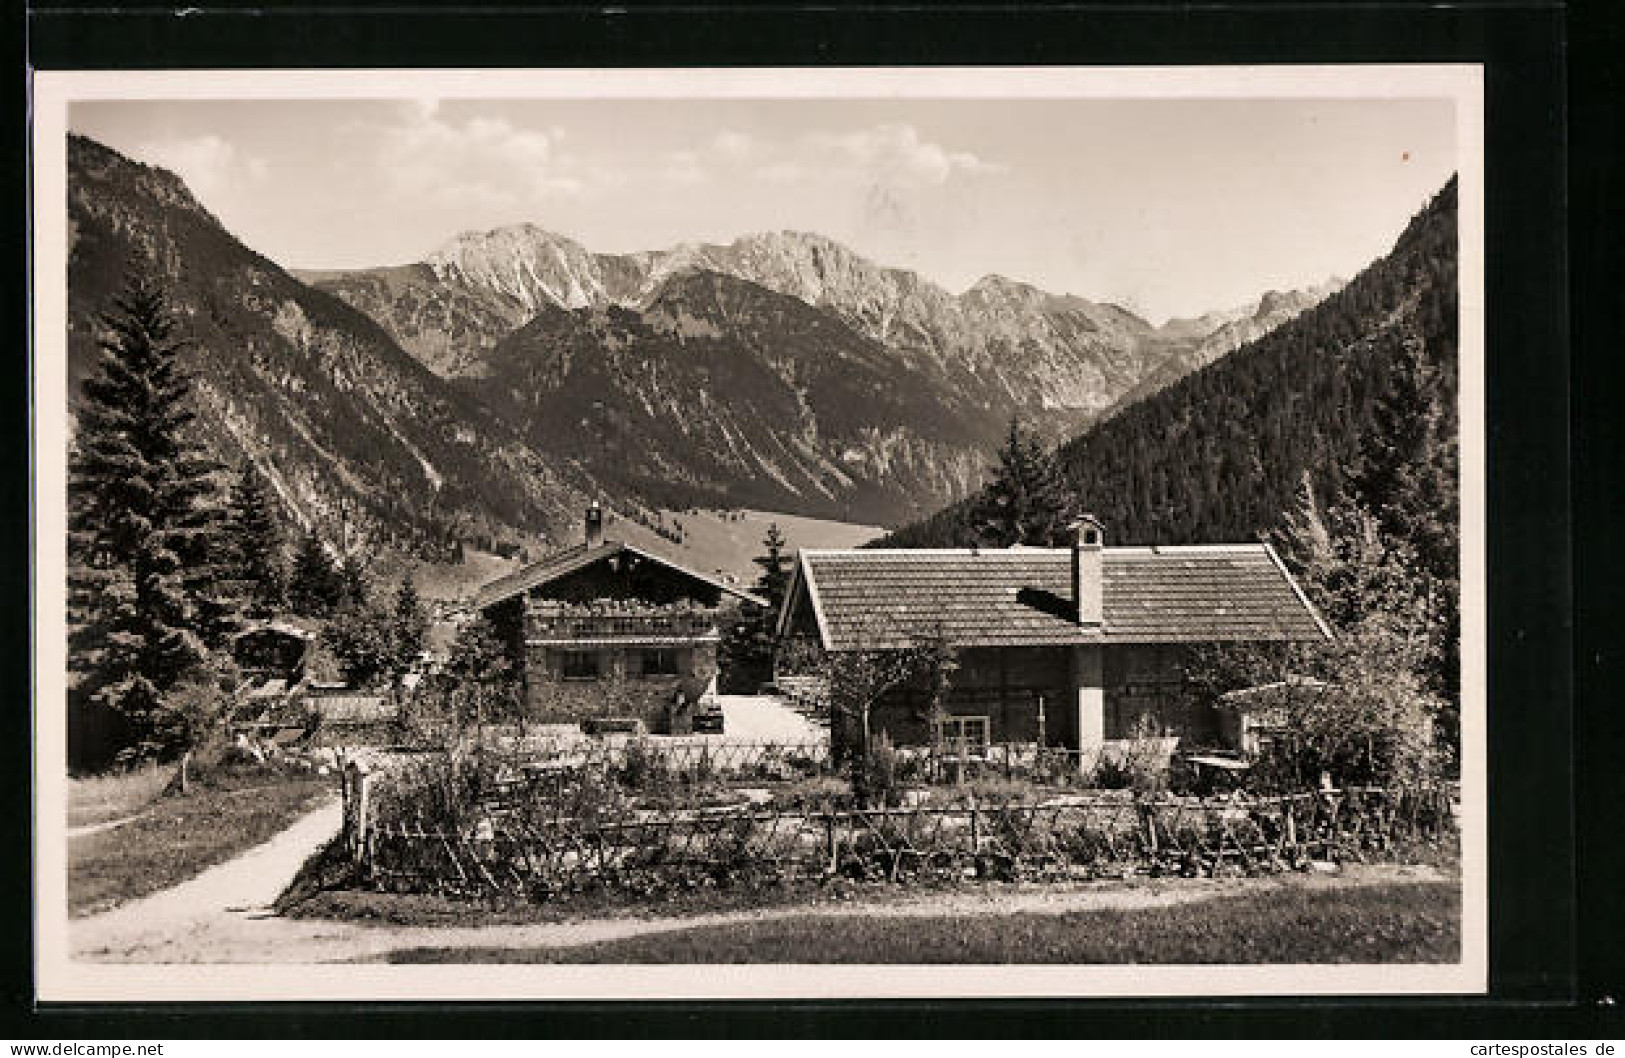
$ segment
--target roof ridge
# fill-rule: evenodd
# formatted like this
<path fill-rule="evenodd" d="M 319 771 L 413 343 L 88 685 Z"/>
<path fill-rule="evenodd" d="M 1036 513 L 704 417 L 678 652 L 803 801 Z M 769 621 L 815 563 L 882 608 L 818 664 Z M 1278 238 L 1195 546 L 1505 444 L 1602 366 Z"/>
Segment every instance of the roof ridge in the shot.
<path fill-rule="evenodd" d="M 887 557 L 900 558 L 933 556 L 975 558 L 1016 558 L 1070 554 L 1071 547 L 1042 547 L 1021 545 L 1013 548 L 874 548 L 804 548 L 798 553 L 811 557 Z M 1103 548 L 1105 554 L 1146 554 L 1248 552 L 1264 553 L 1269 546 L 1263 542 L 1234 542 L 1228 543 L 1165 545 L 1110 545 Z"/>
<path fill-rule="evenodd" d="M 483 585 L 476 593 L 473 604 L 478 610 L 486 608 L 581 567 L 579 563 L 589 564 L 612 555 L 630 551 L 666 566 L 686 576 L 712 586 L 725 593 L 765 607 L 766 601 L 749 592 L 697 571 L 674 559 L 619 539 L 607 538 L 595 545 L 581 543 L 552 552 L 540 559 Z"/>

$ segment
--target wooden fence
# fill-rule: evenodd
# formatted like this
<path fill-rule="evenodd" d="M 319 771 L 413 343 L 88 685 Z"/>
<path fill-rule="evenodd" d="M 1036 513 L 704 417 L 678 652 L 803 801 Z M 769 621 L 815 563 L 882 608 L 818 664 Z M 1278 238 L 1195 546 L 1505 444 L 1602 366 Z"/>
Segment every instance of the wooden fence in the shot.
<path fill-rule="evenodd" d="M 1206 875 L 1279 871 L 1313 860 L 1389 858 L 1419 842 L 1436 843 L 1455 834 L 1449 799 L 1444 791 L 1393 792 L 1369 787 L 1249 799 L 1095 797 L 1059 799 L 1048 803 L 830 811 L 744 805 L 717 809 L 631 810 L 592 820 L 503 814 L 455 829 L 379 814 L 366 774 L 347 773 L 345 817 L 349 846 L 363 880 L 391 890 L 450 892 L 508 891 L 542 898 L 560 892 L 606 887 L 641 891 L 842 876 L 900 881 L 931 878 L 1078 878 L 1156 874 Z"/>

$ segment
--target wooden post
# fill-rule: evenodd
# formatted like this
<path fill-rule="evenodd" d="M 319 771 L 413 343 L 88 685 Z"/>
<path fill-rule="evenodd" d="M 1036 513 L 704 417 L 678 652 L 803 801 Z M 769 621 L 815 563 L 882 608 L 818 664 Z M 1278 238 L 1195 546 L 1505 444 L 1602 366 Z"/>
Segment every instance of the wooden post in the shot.
<path fill-rule="evenodd" d="M 355 836 L 357 861 L 364 863 L 370 860 L 370 851 L 371 839 L 369 823 L 370 793 L 369 775 L 359 763 L 351 765 L 357 772 L 356 809 L 356 832 Z"/>

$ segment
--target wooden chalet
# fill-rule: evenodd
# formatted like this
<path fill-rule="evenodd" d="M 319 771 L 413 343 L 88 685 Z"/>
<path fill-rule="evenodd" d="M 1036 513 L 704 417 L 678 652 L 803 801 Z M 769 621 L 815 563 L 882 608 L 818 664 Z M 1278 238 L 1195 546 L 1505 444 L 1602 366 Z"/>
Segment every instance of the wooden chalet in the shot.
<path fill-rule="evenodd" d="M 526 714 L 541 723 L 572 723 L 613 718 L 641 719 L 652 732 L 687 733 L 700 700 L 715 692 L 719 630 L 738 608 L 767 606 L 755 596 L 623 541 L 603 538 L 603 511 L 595 504 L 586 512 L 585 541 L 484 586 L 473 606 L 497 627 L 522 665 Z"/>
<path fill-rule="evenodd" d="M 809 550 L 800 552 L 777 624 L 781 658 L 826 652 L 906 648 L 939 638 L 958 650 L 958 664 L 944 707 L 944 739 L 977 744 L 1039 741 L 1094 752 L 1145 734 L 1192 749 L 1224 742 L 1218 709 L 1182 693 L 1182 666 L 1196 643 L 1309 641 L 1332 634 L 1269 545 L 1257 544 L 1166 547 L 1106 547 L 1101 523 L 1089 517 L 1076 524 L 1071 548 Z M 870 711 L 871 731 L 887 733 L 899 745 L 930 742 L 924 688 L 904 688 L 889 694 Z M 831 732 L 837 743 L 857 737 L 851 720 L 837 717 Z"/>

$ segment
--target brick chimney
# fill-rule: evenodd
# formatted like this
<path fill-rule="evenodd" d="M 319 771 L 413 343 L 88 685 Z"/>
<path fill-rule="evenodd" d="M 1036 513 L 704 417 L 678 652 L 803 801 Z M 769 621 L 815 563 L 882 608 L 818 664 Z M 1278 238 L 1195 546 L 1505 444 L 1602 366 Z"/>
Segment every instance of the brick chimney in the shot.
<path fill-rule="evenodd" d="M 1076 603 L 1078 624 L 1083 628 L 1099 629 L 1103 622 L 1103 560 L 1104 534 L 1102 524 L 1093 516 L 1085 514 L 1069 527 L 1073 535 L 1071 568 L 1073 596 Z"/>
<path fill-rule="evenodd" d="M 600 546 L 603 542 L 603 512 L 599 503 L 595 499 L 586 510 L 585 519 L 585 543 L 588 548 L 594 548 Z"/>

